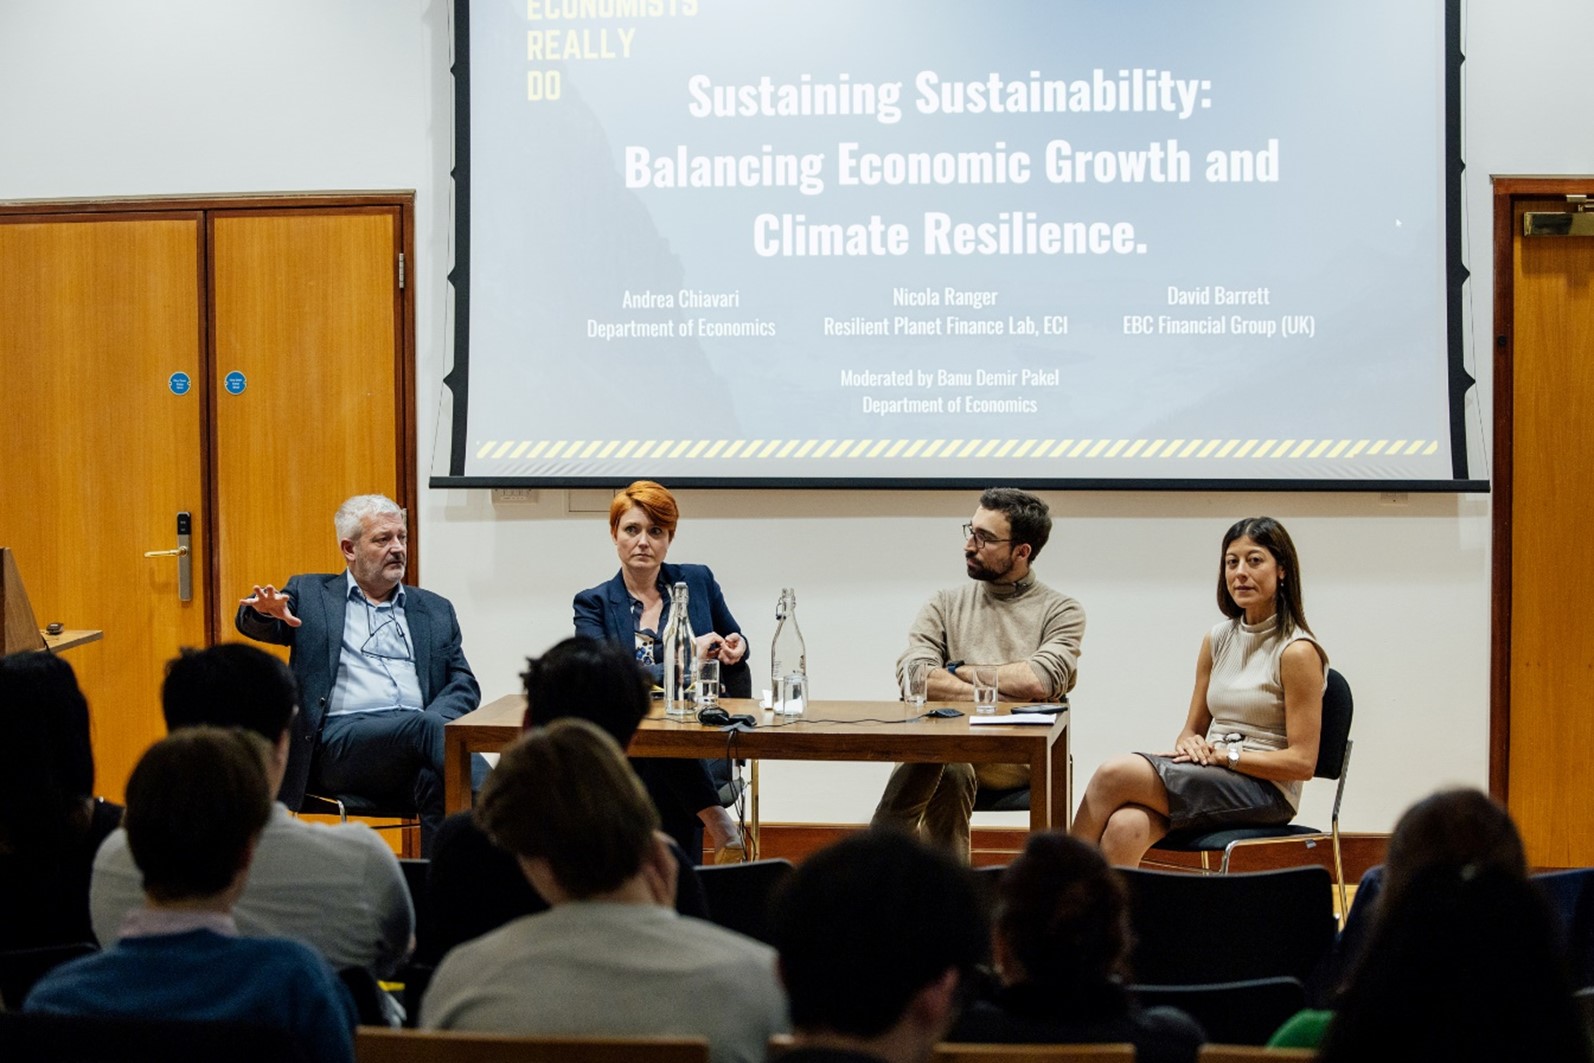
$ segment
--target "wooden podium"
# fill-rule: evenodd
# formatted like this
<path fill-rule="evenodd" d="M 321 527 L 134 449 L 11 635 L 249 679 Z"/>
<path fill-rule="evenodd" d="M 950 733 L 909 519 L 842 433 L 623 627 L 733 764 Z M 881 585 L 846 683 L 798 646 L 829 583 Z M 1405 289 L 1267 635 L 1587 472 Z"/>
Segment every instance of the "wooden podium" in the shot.
<path fill-rule="evenodd" d="M 7 654 L 48 649 L 57 652 L 100 639 L 104 632 L 97 630 L 66 630 L 50 635 L 41 630 L 24 587 L 11 550 L 0 546 L 0 652 Z"/>

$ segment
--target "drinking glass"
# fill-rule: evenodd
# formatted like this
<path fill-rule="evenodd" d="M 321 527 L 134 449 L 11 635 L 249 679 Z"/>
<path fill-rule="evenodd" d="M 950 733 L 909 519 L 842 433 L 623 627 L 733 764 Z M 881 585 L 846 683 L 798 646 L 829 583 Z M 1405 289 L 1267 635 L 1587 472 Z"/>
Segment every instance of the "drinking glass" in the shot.
<path fill-rule="evenodd" d="M 973 685 L 975 712 L 979 715 L 988 715 L 995 714 L 997 701 L 997 673 L 995 669 L 983 670 L 972 670 L 971 680 Z"/>
<path fill-rule="evenodd" d="M 930 661 L 917 660 L 910 663 L 905 676 L 905 690 L 906 714 L 909 719 L 923 714 L 927 692 L 927 682 L 931 667 Z"/>
<path fill-rule="evenodd" d="M 721 662 L 716 659 L 705 659 L 698 663 L 696 702 L 699 709 L 716 706 L 720 690 Z"/>
<path fill-rule="evenodd" d="M 776 711 L 782 716 L 801 716 L 804 710 L 806 697 L 806 679 L 802 673 L 791 673 L 782 678 L 780 685 L 781 689 Z"/>

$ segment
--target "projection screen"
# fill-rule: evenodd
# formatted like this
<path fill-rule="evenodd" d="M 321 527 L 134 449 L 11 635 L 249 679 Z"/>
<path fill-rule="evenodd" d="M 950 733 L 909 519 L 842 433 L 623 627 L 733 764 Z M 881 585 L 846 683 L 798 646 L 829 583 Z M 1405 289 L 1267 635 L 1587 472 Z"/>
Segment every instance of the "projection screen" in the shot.
<path fill-rule="evenodd" d="M 1008 481 L 1037 486 L 1471 490 L 1461 420 L 1468 377 L 1460 337 L 1459 22 L 1454 0 L 1009 0 L 987 3 L 916 0 L 455 0 L 454 368 L 447 379 L 448 467 L 434 486 L 604 486 L 649 476 L 677 486 L 963 486 Z"/>

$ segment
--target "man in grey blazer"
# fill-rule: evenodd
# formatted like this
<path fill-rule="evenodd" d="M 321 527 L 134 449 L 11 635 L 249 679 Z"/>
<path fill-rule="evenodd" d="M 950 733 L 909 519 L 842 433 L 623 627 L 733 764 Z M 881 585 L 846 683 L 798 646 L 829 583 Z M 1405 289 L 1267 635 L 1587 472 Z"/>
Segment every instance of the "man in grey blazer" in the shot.
<path fill-rule="evenodd" d="M 290 664 L 301 689 L 301 710 L 294 723 L 288 766 L 278 799 L 297 810 L 307 789 L 322 793 L 360 795 L 385 805 L 414 806 L 420 814 L 423 855 L 443 817 L 443 725 L 477 708 L 481 693 L 462 650 L 460 629 L 452 605 L 442 596 L 402 583 L 407 570 L 406 513 L 384 495 L 363 495 L 351 498 L 338 509 L 334 523 L 347 567 L 343 573 L 293 576 L 282 589 L 260 584 L 240 604 L 235 620 L 238 631 L 252 639 L 291 647 Z"/>

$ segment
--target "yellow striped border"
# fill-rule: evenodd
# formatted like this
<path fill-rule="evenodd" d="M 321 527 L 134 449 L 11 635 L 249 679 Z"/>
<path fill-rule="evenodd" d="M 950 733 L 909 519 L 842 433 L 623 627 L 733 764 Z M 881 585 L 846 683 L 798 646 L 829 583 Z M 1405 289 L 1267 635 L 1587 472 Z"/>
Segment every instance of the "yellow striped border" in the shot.
<path fill-rule="evenodd" d="M 1047 459 L 1162 460 L 1213 459 L 1252 461 L 1264 459 L 1345 461 L 1356 459 L 1431 456 L 1439 452 L 1440 441 L 1424 439 L 1006 439 L 885 439 L 837 439 L 567 440 L 488 440 L 478 445 L 474 457 L 479 460 L 528 461 L 643 460 L 801 460 L 818 462 L 842 459 Z"/>

